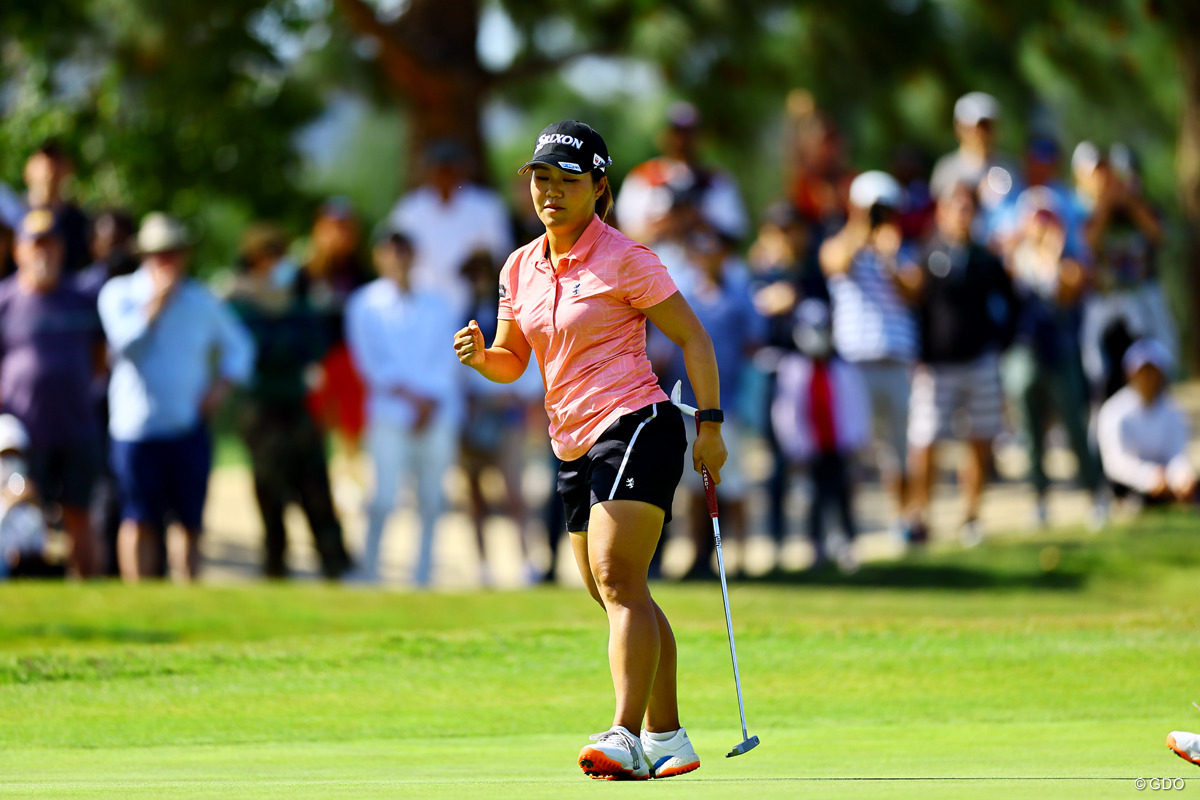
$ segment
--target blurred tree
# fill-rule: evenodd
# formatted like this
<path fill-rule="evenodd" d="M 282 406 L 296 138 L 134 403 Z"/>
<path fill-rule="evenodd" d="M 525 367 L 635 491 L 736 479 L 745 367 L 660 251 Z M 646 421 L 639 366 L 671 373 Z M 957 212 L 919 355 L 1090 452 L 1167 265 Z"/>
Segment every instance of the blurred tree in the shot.
<path fill-rule="evenodd" d="M 1200 321 L 1200 213 L 1200 4 L 1183 0 L 1151 0 L 1147 8 L 1170 34 L 1174 44 L 1173 53 L 1179 65 L 1183 86 L 1176 157 L 1180 200 L 1186 223 L 1183 228 L 1186 239 L 1184 250 L 1185 265 L 1184 284 L 1189 291 L 1185 322 L 1192 323 L 1182 327 L 1194 334 L 1196 321 Z M 1200 372 L 1200 348 L 1190 347 L 1190 360 L 1193 373 Z"/>
<path fill-rule="evenodd" d="M 206 227 L 222 228 L 221 221 L 257 215 L 274 218 L 297 218 L 304 206 L 288 179 L 298 160 L 290 141 L 296 129 L 320 110 L 317 95 L 291 80 L 273 49 L 252 34 L 255 5 L 237 0 L 158 3 L 151 0 L 19 0 L 0 4 L 0 62 L 3 66 L 3 92 L 0 96 L 0 177 L 19 186 L 24 157 L 44 138 L 58 138 L 74 156 L 78 169 L 77 194 L 92 205 L 118 205 L 140 213 L 156 208 L 167 209 Z"/>
<path fill-rule="evenodd" d="M 293 133 L 319 111 L 328 90 L 347 88 L 404 111 L 406 163 L 414 163 L 431 139 L 456 136 L 476 152 L 476 177 L 485 178 L 488 164 L 481 129 L 484 110 L 492 100 L 532 113 L 519 123 L 536 129 L 553 117 L 588 115 L 620 149 L 616 175 L 652 151 L 658 105 L 634 98 L 635 84 L 615 92 L 598 89 L 606 63 L 646 63 L 668 93 L 690 99 L 703 111 L 712 152 L 739 175 L 755 208 L 782 191 L 784 95 L 802 86 L 843 125 L 857 167 L 886 167 L 897 143 L 914 141 L 932 156 L 952 146 L 951 109 L 957 95 L 975 88 L 997 94 L 1010 114 L 1001 129 L 1002 145 L 1014 151 L 1031 128 L 1049 129 L 1066 147 L 1081 138 L 1128 141 L 1141 151 L 1148 185 L 1157 197 L 1180 196 L 1190 232 L 1200 229 L 1200 3 L 1180 0 L 843 0 L 364 0 L 10 0 L 0 5 L 0 177 L 19 182 L 20 158 L 41 138 L 60 135 L 78 156 L 84 197 L 231 221 L 253 215 L 298 218 L 307 201 L 299 193 Z M 490 16 L 506 21 L 510 52 L 500 60 L 481 55 L 480 24 Z M 1199 263 L 1200 234 L 1194 234 L 1192 257 L 1178 266 Z M 363 172 L 393 186 L 399 175 Z M 1200 282 L 1190 315 L 1200 320 Z"/>

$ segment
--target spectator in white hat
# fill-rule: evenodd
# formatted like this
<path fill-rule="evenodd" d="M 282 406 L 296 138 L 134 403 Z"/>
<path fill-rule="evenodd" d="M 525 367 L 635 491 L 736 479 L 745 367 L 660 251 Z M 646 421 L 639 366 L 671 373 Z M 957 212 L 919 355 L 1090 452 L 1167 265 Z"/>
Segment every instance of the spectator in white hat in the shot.
<path fill-rule="evenodd" d="M 922 289 L 922 272 L 898 257 L 902 243 L 897 213 L 903 201 L 901 188 L 892 176 L 878 170 L 859 174 L 851 184 L 848 220 L 844 228 L 821 245 L 819 256 L 821 267 L 827 278 L 831 300 L 834 344 L 841 357 L 857 366 L 865 379 L 875 418 L 882 423 L 879 439 L 883 444 L 880 469 L 896 505 L 895 533 L 907 538 L 909 530 L 903 515 L 908 502 L 907 457 L 907 431 L 911 388 L 910 374 L 919 353 L 920 342 L 916 319 L 910 306 Z"/>
<path fill-rule="evenodd" d="M 136 240 L 143 265 L 132 274 L 111 279 L 99 293 L 99 313 L 114 361 L 109 388 L 112 467 L 122 496 L 122 522 L 118 538 L 118 560 L 122 577 L 131 582 L 160 574 L 161 538 L 165 532 L 170 575 L 185 583 L 196 577 L 199 565 L 199 540 L 212 454 L 207 422 L 234 386 L 249 381 L 256 361 L 253 340 L 233 313 L 202 284 L 187 275 L 192 241 L 183 223 L 157 211 L 144 218 Z"/>
<path fill-rule="evenodd" d="M 981 208 L 985 210 L 999 203 L 1015 189 L 1014 182 L 1021 173 L 1014 160 L 997 152 L 995 148 L 996 127 L 1001 117 L 999 101 L 990 94 L 976 91 L 961 96 L 954 106 L 954 128 L 959 147 L 938 160 L 931 175 L 930 192 L 933 197 L 940 198 L 956 184 L 964 183 L 976 188 L 981 200 Z"/>
<path fill-rule="evenodd" d="M 1184 413 L 1169 392 L 1167 378 L 1172 369 L 1172 360 L 1165 346 L 1153 339 L 1141 339 L 1126 351 L 1122 365 L 1130 382 L 1102 405 L 1098 418 L 1097 436 L 1104 470 L 1117 495 L 1133 495 L 1150 503 L 1189 502 L 1196 497 L 1197 475 L 1187 456 L 1188 426 Z"/>

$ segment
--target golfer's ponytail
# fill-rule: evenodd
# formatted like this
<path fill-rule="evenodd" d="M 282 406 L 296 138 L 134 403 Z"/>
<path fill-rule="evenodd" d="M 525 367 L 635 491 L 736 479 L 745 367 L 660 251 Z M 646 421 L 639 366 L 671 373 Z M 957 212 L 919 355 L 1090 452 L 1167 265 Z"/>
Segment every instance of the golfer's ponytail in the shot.
<path fill-rule="evenodd" d="M 603 192 L 596 202 L 596 212 L 602 221 L 606 221 L 614 205 L 614 200 L 611 188 L 611 183 L 605 174 L 599 170 L 592 170 L 593 181 L 599 182 L 602 178 L 605 182 Z"/>

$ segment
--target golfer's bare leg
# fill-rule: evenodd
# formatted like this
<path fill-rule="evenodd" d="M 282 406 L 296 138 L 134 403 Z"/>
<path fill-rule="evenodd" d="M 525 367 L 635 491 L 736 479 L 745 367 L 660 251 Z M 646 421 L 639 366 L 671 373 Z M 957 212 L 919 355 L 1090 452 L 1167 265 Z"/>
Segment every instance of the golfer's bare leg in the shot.
<path fill-rule="evenodd" d="M 569 532 L 569 538 L 579 571 L 584 583 L 590 594 L 602 608 L 605 608 L 604 601 L 600 594 L 593 576 L 588 555 L 587 532 Z"/>
<path fill-rule="evenodd" d="M 658 622 L 660 645 L 658 663 L 644 720 L 644 727 L 648 730 L 657 733 L 667 733 L 680 729 L 677 695 L 677 650 L 673 632 L 667 619 L 657 604 L 653 603 Z"/>
<path fill-rule="evenodd" d="M 673 632 L 665 615 L 655 602 L 654 606 L 659 627 L 660 641 L 660 654 L 643 727 L 654 732 L 671 732 L 680 728 L 677 697 L 677 650 Z M 593 598 L 604 608 L 604 602 L 596 585 L 588 558 L 587 532 L 571 532 L 570 539 L 583 580 Z"/>
<path fill-rule="evenodd" d="M 652 730 L 673 730 L 678 728 L 675 669 L 676 655 L 673 636 L 664 616 L 650 597 L 646 581 L 647 568 L 661 529 L 663 511 L 651 505 L 633 501 L 609 501 L 592 507 L 588 534 L 572 533 L 571 542 L 581 574 L 590 592 L 606 610 L 610 624 L 609 656 L 616 697 L 615 723 L 637 733 L 645 716 Z"/>

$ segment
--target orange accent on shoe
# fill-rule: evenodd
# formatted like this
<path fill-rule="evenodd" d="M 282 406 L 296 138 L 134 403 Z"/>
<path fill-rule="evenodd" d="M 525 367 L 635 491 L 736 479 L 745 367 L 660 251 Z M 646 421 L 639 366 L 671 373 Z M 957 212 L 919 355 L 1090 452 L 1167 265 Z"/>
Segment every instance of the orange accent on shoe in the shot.
<path fill-rule="evenodd" d="M 672 777 L 688 773 L 695 770 L 700 766 L 700 761 L 689 764 L 664 770 L 660 772 L 656 771 L 651 777 L 658 779 Z"/>
<path fill-rule="evenodd" d="M 603 751 L 590 747 L 584 747 L 579 754 L 578 761 L 583 772 L 593 779 L 614 780 L 646 780 L 650 775 L 637 776 L 630 770 L 623 767 L 617 762 L 609 758 Z"/>
<path fill-rule="evenodd" d="M 1200 766 L 1200 762 L 1194 759 L 1178 746 L 1173 736 L 1169 734 L 1166 740 L 1166 746 L 1180 757 L 1189 762 Z"/>

